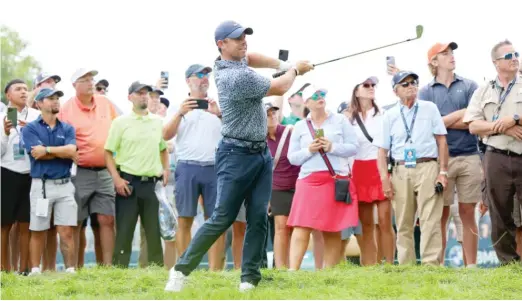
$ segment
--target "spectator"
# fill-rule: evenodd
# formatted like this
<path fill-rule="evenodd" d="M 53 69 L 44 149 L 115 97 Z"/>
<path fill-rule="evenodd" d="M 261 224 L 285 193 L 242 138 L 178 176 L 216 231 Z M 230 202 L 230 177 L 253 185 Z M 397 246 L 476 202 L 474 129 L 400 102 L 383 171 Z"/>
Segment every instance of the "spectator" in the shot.
<path fill-rule="evenodd" d="M 98 80 L 95 85 L 95 94 L 106 96 L 108 92 L 109 83 L 108 80 L 104 79 L 100 79 L 102 80 Z"/>
<path fill-rule="evenodd" d="M 169 107 L 170 103 L 168 99 L 164 97 L 160 97 L 160 103 L 159 108 L 157 112 L 157 115 L 164 118 L 166 117 L 167 111 Z"/>
<path fill-rule="evenodd" d="M 290 269 L 295 270 L 299 269 L 310 238 L 311 229 L 322 231 L 323 235 L 325 248 L 324 261 L 326 267 L 331 267 L 339 263 L 341 244 L 341 230 L 358 225 L 357 201 L 353 200 L 352 204 L 336 201 L 334 192 L 335 184 L 330 171 L 330 165 L 340 179 L 348 179 L 349 170 L 342 163 L 342 159 L 357 154 L 358 144 L 353 128 L 344 116 L 327 111 L 325 107 L 326 89 L 317 89 L 310 85 L 303 90 L 303 98 L 307 107 L 311 111 L 308 119 L 299 121 L 294 128 L 290 142 L 288 153 L 288 159 L 292 165 L 301 166 L 291 210 L 288 220 L 288 226 L 293 227 L 290 248 Z M 312 129 L 322 129 L 325 136 L 317 138 L 315 133 L 312 133 Z"/>
<path fill-rule="evenodd" d="M 76 95 L 63 104 L 59 117 L 61 121 L 69 123 L 75 128 L 78 151 L 77 168 L 76 175 L 73 180 L 76 189 L 75 196 L 78 206 L 78 225 L 75 230 L 75 241 L 79 246 L 80 236 L 85 237 L 85 229 L 82 225 L 89 215 L 95 213 L 99 230 L 99 234 L 104 265 L 111 265 L 114 248 L 114 234 L 115 194 L 111 176 L 106 166 L 103 146 L 107 139 L 112 122 L 117 116 L 114 106 L 105 96 L 94 93 L 94 77 L 98 74 L 97 70 L 81 69 L 76 70 L 71 79 Z M 85 254 L 83 249 L 81 255 Z"/>
<path fill-rule="evenodd" d="M 421 259 L 423 264 L 440 265 L 441 239 L 441 229 L 440 222 L 443 206 L 442 195 L 434 191 L 434 186 L 440 183 L 444 188 L 447 183 L 447 169 L 448 151 L 445 136 L 447 132 L 437 107 L 432 103 L 417 99 L 418 75 L 408 71 L 400 71 L 393 76 L 392 85 L 396 95 L 400 98 L 400 104 L 392 107 L 384 114 L 381 129 L 374 140 L 374 145 L 379 147 L 378 160 L 378 165 L 384 193 L 387 198 L 392 200 L 396 219 L 397 231 L 397 247 L 399 264 L 416 263 L 416 259 L 413 239 L 415 218 L 417 211 L 420 220 L 421 236 Z M 387 162 L 389 149 L 394 161 L 391 179 L 389 178 Z"/>
<path fill-rule="evenodd" d="M 496 44 L 491 51 L 491 58 L 497 72 L 497 78 L 479 87 L 473 95 L 465 114 L 463 122 L 469 124 L 470 133 L 483 137 L 483 142 L 487 146 L 484 158 L 484 167 L 487 197 L 490 213 L 492 230 L 491 237 L 498 258 L 501 264 L 506 264 L 513 261 L 520 261 L 520 255 L 516 253 L 515 225 L 513 217 L 514 207 L 514 198 L 522 199 L 522 126 L 520 122 L 520 116 L 522 112 L 518 103 L 522 101 L 522 94 L 518 93 L 522 88 L 522 83 L 518 75 L 519 65 L 519 54 L 508 40 Z"/>
<path fill-rule="evenodd" d="M 28 94 L 27 85 L 19 78 L 8 82 L 4 90 L 6 97 L 11 108 L 16 108 L 18 124 L 13 125 L 6 116 L 7 112 L 1 115 L 3 120 L 1 134 L 1 175 L 2 181 L 1 198 L 2 226 L 1 235 L 2 239 L 1 246 L 2 257 L 1 261 L 2 271 L 9 271 L 9 249 L 15 252 L 19 249 L 19 255 L 14 256 L 12 270 L 28 275 L 30 204 L 30 198 L 29 194 L 31 189 L 30 166 L 29 158 L 23 147 L 21 132 L 28 122 L 36 120 L 40 114 L 37 110 L 31 108 L 26 105 Z M 15 235 L 14 243 L 20 245 L 15 247 L 9 243 L 10 231 L 14 223 L 18 224 Z M 18 267 L 18 257 L 21 261 Z"/>
<path fill-rule="evenodd" d="M 359 204 L 359 216 L 362 226 L 362 239 L 361 252 L 364 256 L 361 265 L 374 265 L 383 259 L 377 257 L 377 246 L 375 236 L 374 206 L 377 207 L 380 234 L 381 254 L 389 264 L 393 264 L 395 247 L 394 235 L 391 220 L 392 215 L 391 200 L 386 198 L 383 193 L 381 181 L 377 165 L 377 158 L 378 148 L 372 144 L 374 138 L 381 129 L 383 116 L 375 102 L 375 88 L 378 83 L 377 77 L 369 77 L 354 87 L 348 111 L 349 120 L 355 129 L 360 147 L 353 164 L 353 180 L 356 186 Z"/>
<path fill-rule="evenodd" d="M 30 197 L 31 207 L 30 228 L 31 232 L 30 247 L 31 275 L 41 274 L 40 263 L 44 246 L 46 231 L 50 228 L 51 214 L 54 215 L 54 223 L 60 238 L 61 249 L 67 273 L 75 273 L 75 245 L 73 237 L 73 229 L 77 224 L 77 205 L 74 198 L 74 187 L 70 180 L 73 160 L 76 160 L 76 142 L 74 128 L 68 124 L 58 119 L 57 115 L 60 107 L 59 98 L 63 96 L 63 92 L 43 87 L 35 97 L 35 101 L 42 114 L 36 120 L 28 123 L 22 132 L 24 146 L 27 153 L 31 153 L 31 170 L 30 174 L 32 178 Z"/>
<path fill-rule="evenodd" d="M 158 215 L 159 205 L 155 192 L 156 182 L 162 180 L 165 186 L 168 182 L 169 168 L 167 146 L 162 137 L 162 120 L 156 115 L 148 112 L 147 107 L 149 99 L 149 93 L 153 90 L 150 86 L 134 81 L 128 89 L 129 99 L 133 105 L 133 112 L 119 117 L 112 122 L 107 140 L 105 144 L 105 159 L 107 168 L 112 176 L 114 185 L 117 193 L 116 200 L 116 239 L 112 264 L 123 267 L 128 267 L 132 249 L 132 241 L 137 223 L 138 215 L 143 224 L 147 239 L 147 246 L 148 262 L 159 266 L 163 265 L 163 259 Z"/>
<path fill-rule="evenodd" d="M 36 77 L 33 82 L 33 90 L 29 93 L 27 101 L 27 106 L 32 108 L 37 109 L 36 105 L 34 102 L 35 97 L 38 93 L 40 89 L 44 88 L 48 88 L 55 89 L 57 84 L 61 81 L 61 77 L 55 74 L 43 73 L 39 73 Z M 54 234 L 56 237 L 56 230 Z"/>
<path fill-rule="evenodd" d="M 160 88 L 156 87 L 152 87 L 153 90 L 150 94 L 149 100 L 149 104 L 148 105 L 150 109 L 150 112 L 154 114 L 158 114 L 159 110 L 161 109 L 160 104 L 160 97 L 164 95 L 164 93 Z"/>

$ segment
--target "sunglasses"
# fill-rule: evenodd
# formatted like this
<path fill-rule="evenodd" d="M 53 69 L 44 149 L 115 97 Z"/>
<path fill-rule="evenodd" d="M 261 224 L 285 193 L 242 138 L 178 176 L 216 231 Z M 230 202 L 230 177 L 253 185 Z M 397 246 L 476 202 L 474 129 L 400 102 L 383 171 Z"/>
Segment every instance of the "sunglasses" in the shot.
<path fill-rule="evenodd" d="M 364 82 L 363 87 L 367 89 L 371 87 L 373 88 L 377 85 L 375 84 L 371 83 L 373 84 L 365 83 Z"/>
<path fill-rule="evenodd" d="M 411 81 L 408 81 L 400 83 L 399 85 L 405 88 L 409 87 L 410 85 L 414 87 L 417 87 L 418 86 L 418 82 L 415 80 Z"/>
<path fill-rule="evenodd" d="M 516 57 L 514 58 L 519 58 L 519 53 L 517 52 L 510 52 L 512 53 L 507 53 L 502 56 L 497 58 L 497 60 L 502 60 L 500 59 L 508 60 L 512 60 L 514 55 Z"/>
<path fill-rule="evenodd" d="M 209 77 L 209 74 L 207 73 L 200 72 L 193 74 L 194 75 L 199 79 L 205 78 Z"/>
<path fill-rule="evenodd" d="M 314 93 L 311 98 L 312 100 L 316 101 L 320 99 L 324 99 L 324 98 L 326 95 L 327 94 L 323 91 L 318 91 Z"/>
<path fill-rule="evenodd" d="M 97 89 L 96 90 L 100 92 L 103 91 L 107 91 L 107 88 L 99 86 L 95 88 Z"/>

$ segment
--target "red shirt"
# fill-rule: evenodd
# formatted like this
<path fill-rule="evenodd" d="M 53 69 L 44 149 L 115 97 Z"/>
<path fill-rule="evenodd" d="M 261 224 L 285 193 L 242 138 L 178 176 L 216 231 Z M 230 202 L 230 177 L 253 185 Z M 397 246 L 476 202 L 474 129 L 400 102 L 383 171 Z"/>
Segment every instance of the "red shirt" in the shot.
<path fill-rule="evenodd" d="M 296 181 L 298 177 L 300 171 L 300 167 L 291 165 L 287 157 L 288 149 L 291 135 L 293 131 L 290 131 L 287 136 L 277 165 L 273 173 L 273 180 L 272 189 L 281 191 L 282 190 L 288 190 L 295 189 Z M 269 147 L 272 157 L 274 158 L 280 141 L 286 126 L 281 125 L 277 125 L 275 140 L 273 140 L 267 137 L 267 143 Z"/>

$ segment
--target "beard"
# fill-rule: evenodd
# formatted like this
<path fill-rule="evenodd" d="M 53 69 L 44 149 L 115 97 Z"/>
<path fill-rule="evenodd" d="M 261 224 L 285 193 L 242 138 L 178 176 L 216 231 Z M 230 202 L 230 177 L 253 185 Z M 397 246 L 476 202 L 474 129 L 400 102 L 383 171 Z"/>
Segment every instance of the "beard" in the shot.
<path fill-rule="evenodd" d="M 51 111 L 52 114 L 58 114 L 59 112 L 59 108 L 52 108 Z"/>
<path fill-rule="evenodd" d="M 140 109 L 138 110 L 143 110 L 147 109 L 148 105 L 147 103 L 142 103 L 144 104 L 140 104 L 136 105 L 136 108 Z"/>

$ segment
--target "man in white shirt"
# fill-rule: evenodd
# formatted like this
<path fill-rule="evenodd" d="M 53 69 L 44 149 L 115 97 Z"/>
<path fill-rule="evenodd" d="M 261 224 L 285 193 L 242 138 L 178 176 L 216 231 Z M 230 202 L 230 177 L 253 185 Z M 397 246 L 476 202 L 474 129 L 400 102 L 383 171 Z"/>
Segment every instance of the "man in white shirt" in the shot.
<path fill-rule="evenodd" d="M 20 136 L 23 128 L 27 123 L 37 119 L 40 114 L 39 111 L 28 107 L 26 103 L 28 95 L 28 88 L 25 82 L 19 79 L 16 79 L 9 82 L 6 86 L 4 91 L 9 102 L 9 108 L 16 108 L 18 124 L 12 124 L 7 117 L 7 112 L 0 114 L 3 121 L 1 133 L 1 176 L 2 180 L 1 199 L 1 267 L 2 271 L 9 270 L 9 231 L 14 223 L 18 221 L 20 260 L 19 272 L 28 275 L 29 239 L 30 205 L 30 197 L 31 179 L 29 175 L 30 169 L 30 163 L 29 158 L 23 147 Z M 13 262 L 15 266 L 11 269 L 15 271 L 18 267 L 17 262 Z"/>

